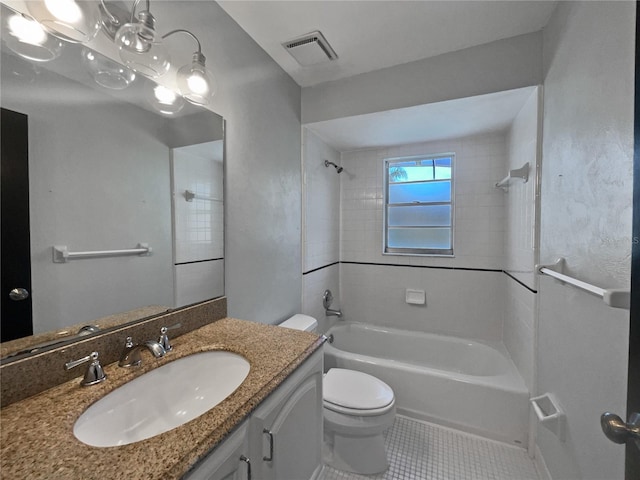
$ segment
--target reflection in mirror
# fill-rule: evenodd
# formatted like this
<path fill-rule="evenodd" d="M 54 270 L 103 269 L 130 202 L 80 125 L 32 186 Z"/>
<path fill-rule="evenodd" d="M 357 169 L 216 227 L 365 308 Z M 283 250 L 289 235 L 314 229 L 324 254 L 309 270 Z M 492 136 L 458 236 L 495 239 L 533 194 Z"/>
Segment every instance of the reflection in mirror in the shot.
<path fill-rule="evenodd" d="M 178 104 L 171 101 L 172 92 L 82 46 L 63 42 L 59 50 L 54 42 L 46 62 L 34 60 L 34 52 L 27 55 L 12 46 L 3 27 L 0 104 L 2 108 L 2 356 L 78 334 L 82 325 L 95 325 L 103 329 L 199 301 L 224 296 L 223 197 L 223 119 L 216 114 L 174 97 Z M 29 292 L 26 300 L 10 300 L 8 292 L 22 288 Z M 67 256 L 54 261 L 54 247 L 66 247 Z M 2 5 L 3 23 L 14 12 Z M 74 254 L 98 251 L 98 255 L 74 256 Z M 142 246 L 149 246 L 150 253 L 135 251 Z M 5 165 L 10 160 L 21 168 Z M 195 195 L 188 202 L 187 191 Z"/>

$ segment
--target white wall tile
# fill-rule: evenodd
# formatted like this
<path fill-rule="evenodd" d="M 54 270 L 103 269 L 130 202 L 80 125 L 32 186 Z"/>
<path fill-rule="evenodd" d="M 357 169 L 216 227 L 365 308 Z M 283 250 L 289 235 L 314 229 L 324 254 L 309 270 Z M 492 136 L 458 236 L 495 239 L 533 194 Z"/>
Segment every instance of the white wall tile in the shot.
<path fill-rule="evenodd" d="M 502 323 L 505 275 L 500 272 L 475 271 L 382 265 L 366 265 L 343 263 L 341 267 L 341 305 L 346 320 L 365 322 L 417 331 L 423 331 L 490 340 L 500 340 L 502 336 Z M 405 302 L 405 292 L 406 288 L 426 290 L 426 305 L 412 305 Z"/>
<path fill-rule="evenodd" d="M 214 260 L 208 261 L 192 263 L 174 266 L 175 303 L 173 307 L 181 307 L 212 298 L 220 297 L 224 295 L 224 260 Z"/>
<path fill-rule="evenodd" d="M 212 157 L 205 157 L 177 148 L 172 151 L 171 165 L 172 173 L 174 246 L 174 263 L 180 263 L 221 258 L 224 256 L 224 239 L 223 164 Z M 189 190 L 199 195 L 209 197 L 215 200 L 197 199 L 187 202 L 184 195 L 185 190 Z"/>
<path fill-rule="evenodd" d="M 303 313 L 314 317 L 318 322 L 318 333 L 324 333 L 337 321 L 337 317 L 326 317 L 322 301 L 323 292 L 328 289 L 332 291 L 334 301 L 331 306 L 332 309 L 340 309 L 341 305 L 340 300 L 340 287 L 339 282 L 340 266 L 336 264 L 303 275 Z"/>
<path fill-rule="evenodd" d="M 506 138 L 504 134 L 492 133 L 465 138 L 342 153 L 342 162 L 346 175 L 341 178 L 342 215 L 341 228 L 341 260 L 382 263 L 411 263 L 423 265 L 501 269 L 503 264 L 504 226 L 504 195 L 493 186 L 503 176 L 506 166 Z M 383 159 L 391 157 L 456 152 L 454 184 L 455 196 L 455 209 L 454 258 L 432 257 L 420 257 L 409 260 L 404 256 L 382 255 L 383 233 Z"/>
<path fill-rule="evenodd" d="M 536 288 L 536 275 L 533 267 L 538 263 L 539 249 L 537 242 L 537 236 L 538 228 L 536 218 L 538 207 L 536 195 L 537 189 L 537 175 L 540 153 L 538 149 L 538 114 L 539 93 L 537 88 L 531 95 L 513 122 L 508 137 L 508 169 L 514 169 L 521 168 L 524 164 L 529 163 L 529 180 L 525 183 L 515 179 L 504 194 L 506 219 L 505 240 L 505 270 L 532 289 Z"/>
<path fill-rule="evenodd" d="M 533 392 L 534 380 L 534 371 L 535 321 L 537 298 L 537 294 L 521 285 L 511 278 L 505 278 L 505 309 L 503 331 L 503 341 L 511 357 L 529 389 Z"/>
<path fill-rule="evenodd" d="M 303 193 L 304 197 L 303 214 L 303 271 L 306 272 L 338 261 L 340 252 L 340 176 L 333 167 L 326 168 L 324 164 L 325 159 L 340 165 L 340 157 L 338 153 L 307 128 L 303 128 Z"/>

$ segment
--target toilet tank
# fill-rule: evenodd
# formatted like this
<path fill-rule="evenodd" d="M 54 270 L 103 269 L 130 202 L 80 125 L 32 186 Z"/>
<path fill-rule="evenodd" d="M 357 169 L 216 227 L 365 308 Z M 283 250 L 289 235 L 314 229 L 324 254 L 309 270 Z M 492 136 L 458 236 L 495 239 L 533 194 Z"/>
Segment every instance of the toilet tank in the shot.
<path fill-rule="evenodd" d="M 296 314 L 278 325 L 280 326 L 293 329 L 311 332 L 315 332 L 318 325 L 316 319 L 310 316 L 302 314 Z"/>

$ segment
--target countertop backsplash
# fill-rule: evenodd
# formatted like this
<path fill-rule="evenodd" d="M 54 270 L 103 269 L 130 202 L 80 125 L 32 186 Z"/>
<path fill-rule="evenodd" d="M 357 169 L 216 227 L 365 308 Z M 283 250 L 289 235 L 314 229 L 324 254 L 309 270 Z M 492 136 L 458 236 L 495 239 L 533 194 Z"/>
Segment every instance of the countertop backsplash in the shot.
<path fill-rule="evenodd" d="M 1 389 L 0 408 L 36 394 L 77 377 L 83 377 L 85 369 L 81 366 L 66 372 L 64 366 L 66 362 L 84 357 L 96 350 L 99 354 L 99 359 L 102 365 L 107 365 L 118 360 L 124 346 L 126 337 L 131 336 L 136 344 L 152 339 L 157 340 L 160 335 L 160 329 L 164 326 L 169 327 L 180 322 L 181 326 L 168 332 L 170 338 L 179 336 L 226 317 L 227 313 L 227 297 L 221 297 L 149 319 L 84 339 L 75 343 L 44 352 L 0 366 Z"/>

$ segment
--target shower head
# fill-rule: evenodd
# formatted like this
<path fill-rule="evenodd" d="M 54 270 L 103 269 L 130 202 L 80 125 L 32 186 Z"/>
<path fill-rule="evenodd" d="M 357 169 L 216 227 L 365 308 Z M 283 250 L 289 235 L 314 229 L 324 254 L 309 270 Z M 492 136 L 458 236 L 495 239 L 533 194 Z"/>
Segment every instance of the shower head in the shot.
<path fill-rule="evenodd" d="M 332 162 L 328 161 L 329 160 L 324 160 L 324 163 L 325 167 L 329 167 L 331 165 L 335 168 L 338 174 L 342 172 L 343 171 L 343 167 L 341 167 Z"/>

